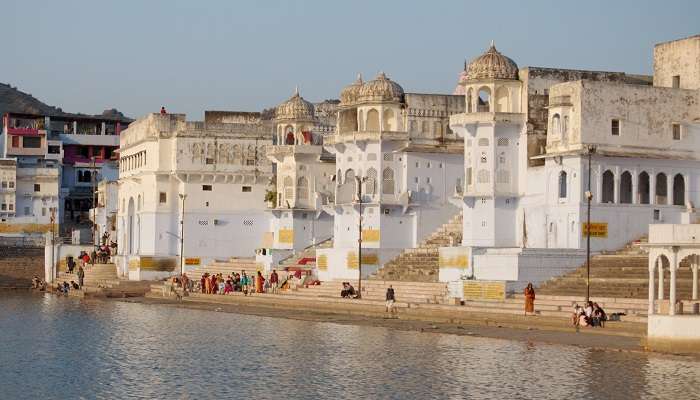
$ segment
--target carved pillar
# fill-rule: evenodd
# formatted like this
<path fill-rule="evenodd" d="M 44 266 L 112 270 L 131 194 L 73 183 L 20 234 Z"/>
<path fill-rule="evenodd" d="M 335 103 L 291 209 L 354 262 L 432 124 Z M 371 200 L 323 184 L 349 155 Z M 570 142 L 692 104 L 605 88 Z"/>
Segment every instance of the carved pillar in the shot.
<path fill-rule="evenodd" d="M 653 257 L 653 260 L 650 254 L 649 261 L 649 272 L 648 295 L 648 315 L 653 315 L 655 307 L 654 306 L 654 287 L 655 289 L 654 280 L 654 269 L 657 262 L 658 257 Z"/>
<path fill-rule="evenodd" d="M 694 256 L 693 258 L 692 271 L 692 300 L 698 300 L 698 256 Z"/>
<path fill-rule="evenodd" d="M 659 257 L 658 268 L 658 274 L 659 278 L 658 287 L 658 300 L 663 300 L 664 298 L 664 276 L 663 263 Z"/>
<path fill-rule="evenodd" d="M 639 204 L 638 187 L 638 173 L 635 169 L 632 173 L 632 204 Z"/>
<path fill-rule="evenodd" d="M 678 267 L 677 253 L 677 249 L 673 247 L 670 263 L 670 282 L 669 305 L 669 315 L 675 315 L 676 293 L 676 271 Z"/>
<path fill-rule="evenodd" d="M 655 205 L 656 203 L 656 173 L 652 170 L 650 174 L 649 181 L 649 204 L 651 205 Z"/>

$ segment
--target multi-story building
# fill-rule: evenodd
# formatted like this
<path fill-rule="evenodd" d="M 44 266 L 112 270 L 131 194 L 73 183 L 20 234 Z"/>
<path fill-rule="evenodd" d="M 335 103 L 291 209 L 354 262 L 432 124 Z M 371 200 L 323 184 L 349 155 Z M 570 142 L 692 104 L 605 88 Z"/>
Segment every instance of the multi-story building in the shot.
<path fill-rule="evenodd" d="M 654 77 L 648 77 L 609 72 L 563 70 L 532 67 L 518 69 L 516 63 L 493 48 L 470 63 L 461 80 L 467 112 L 451 116 L 449 125 L 465 142 L 464 189 L 460 199 L 464 212 L 462 248 L 446 250 L 443 259 L 468 259 L 462 267 L 443 265 L 440 271 L 442 280 L 456 280 L 465 270 L 478 279 L 508 281 L 510 289 L 516 289 L 530 281 L 536 283 L 580 265 L 585 255 L 587 229 L 592 230 L 591 247 L 593 251 L 616 249 L 646 234 L 648 225 L 661 222 L 674 223 L 695 218 L 694 205 L 700 202 L 697 187 L 700 182 L 700 143 L 696 138 L 700 131 L 700 36 L 656 45 L 654 52 Z M 587 192 L 591 193 L 591 226 L 587 228 Z"/>
<path fill-rule="evenodd" d="M 341 92 L 336 132 L 323 143 L 336 157 L 336 185 L 335 202 L 325 208 L 334 215 L 333 248 L 317 250 L 318 273 L 321 280 L 340 278 L 352 279 L 357 278 L 360 207 L 362 221 L 363 275 L 369 274 L 406 248 L 414 247 L 430 233 L 460 211 L 450 203 L 451 196 L 462 187 L 464 150 L 463 143 L 448 126 L 450 116 L 463 112 L 465 107 L 463 96 L 405 93 L 402 87 L 382 74 L 367 83 L 359 79 Z"/>
<path fill-rule="evenodd" d="M 93 223 L 95 228 L 95 236 L 100 241 L 97 243 L 102 243 L 104 238 L 108 244 L 113 241 L 116 242 L 116 217 L 118 209 L 118 181 L 109 181 L 105 179 L 99 182 L 96 189 L 96 207 L 90 210 L 89 217 Z"/>
<path fill-rule="evenodd" d="M 90 116 L 78 114 L 39 115 L 16 113 L 8 113 L 3 116 L 3 133 L 0 137 L 0 156 L 14 160 L 17 179 L 17 201 L 13 203 L 14 213 L 9 213 L 9 202 L 7 213 L 3 214 L 6 221 L 3 229 L 8 232 L 28 232 L 43 231 L 51 221 L 51 210 L 53 210 L 55 223 L 88 221 L 88 210 L 92 207 L 93 187 L 103 178 L 117 180 L 117 167 L 114 161 L 120 131 L 131 121 L 112 109 L 99 116 Z M 31 190 L 20 190 L 20 185 L 31 185 Z"/>
<path fill-rule="evenodd" d="M 117 228 L 118 254 L 116 260 L 119 272 L 136 280 L 166 276 L 186 267 L 180 264 L 197 265 L 234 256 L 252 256 L 270 225 L 271 216 L 266 207 L 265 194 L 272 175 L 272 166 L 265 156 L 265 147 L 272 144 L 271 128 L 261 118 L 259 113 L 206 112 L 204 121 L 188 122 L 183 114 L 149 114 L 133 122 L 120 136 Z"/>
<path fill-rule="evenodd" d="M 0 137 L 0 147 L 2 163 L 2 169 L 7 180 L 3 179 L 2 184 L 8 186 L 3 190 L 4 213 L 1 209 L 0 233 L 21 234 L 43 233 L 49 230 L 52 218 L 58 212 L 59 202 L 61 143 L 49 137 L 46 128 L 49 121 L 48 117 L 37 115 L 8 113 L 3 116 L 3 131 Z"/>
<path fill-rule="evenodd" d="M 333 217 L 322 208 L 334 202 L 334 184 L 335 156 L 323 148 L 324 138 L 334 133 L 335 125 L 328 125 L 334 121 L 333 104 L 323 103 L 327 117 L 319 117 L 313 104 L 303 99 L 297 91 L 292 97 L 277 107 L 274 121 L 275 127 L 276 145 L 268 147 L 267 156 L 276 166 L 276 188 L 268 197 L 272 216 L 268 242 L 272 252 L 264 254 L 267 264 L 273 264 L 290 253 L 330 238 L 333 233 Z"/>

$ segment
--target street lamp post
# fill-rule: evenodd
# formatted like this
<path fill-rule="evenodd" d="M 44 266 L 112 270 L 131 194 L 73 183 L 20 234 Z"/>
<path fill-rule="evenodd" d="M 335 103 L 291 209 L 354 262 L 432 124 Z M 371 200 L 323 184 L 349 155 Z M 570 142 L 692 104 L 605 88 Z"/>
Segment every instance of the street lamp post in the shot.
<path fill-rule="evenodd" d="M 185 200 L 188 195 L 180 193 L 179 197 L 182 203 L 182 208 L 180 224 L 181 225 L 180 240 L 180 256 L 181 276 L 184 272 L 184 229 L 185 207 Z"/>
<path fill-rule="evenodd" d="M 92 212 L 93 216 L 92 221 L 92 227 L 93 249 L 93 253 L 96 254 L 97 252 L 96 223 L 97 225 L 96 216 L 96 173 L 95 156 L 91 156 L 91 169 L 92 199 Z M 94 257 L 90 256 L 91 264 L 94 265 L 95 261 Z"/>
<path fill-rule="evenodd" d="M 591 185 L 591 163 L 592 155 L 595 151 L 595 146 L 588 146 L 587 150 L 588 160 L 587 190 L 585 194 L 587 201 L 587 206 L 586 241 L 587 239 L 586 248 L 586 269 L 587 273 L 586 284 L 586 303 L 590 302 L 590 254 L 591 216 L 590 218 L 591 210 L 591 202 L 592 198 Z"/>
<path fill-rule="evenodd" d="M 360 298 L 362 297 L 362 207 L 363 203 L 362 194 L 362 183 L 366 180 L 363 178 L 355 177 L 358 188 L 359 219 L 358 224 L 358 293 L 357 297 Z"/>
<path fill-rule="evenodd" d="M 51 217 L 50 215 L 51 229 L 51 266 L 52 281 L 55 281 L 57 277 L 55 257 L 55 225 L 56 211 L 56 207 L 51 207 L 50 209 Z"/>

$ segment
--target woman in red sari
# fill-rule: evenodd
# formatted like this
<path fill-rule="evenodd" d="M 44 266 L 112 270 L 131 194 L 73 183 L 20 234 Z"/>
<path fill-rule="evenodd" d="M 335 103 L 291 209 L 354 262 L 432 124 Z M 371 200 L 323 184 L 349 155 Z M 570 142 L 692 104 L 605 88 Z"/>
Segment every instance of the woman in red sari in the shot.
<path fill-rule="evenodd" d="M 534 314 L 534 308 L 535 292 L 532 283 L 528 283 L 528 284 L 524 291 L 525 301 L 525 315 L 529 315 L 527 313 Z"/>
<path fill-rule="evenodd" d="M 211 277 L 211 281 L 210 285 L 211 289 L 211 294 L 217 294 L 218 290 L 217 274 L 213 274 Z"/>

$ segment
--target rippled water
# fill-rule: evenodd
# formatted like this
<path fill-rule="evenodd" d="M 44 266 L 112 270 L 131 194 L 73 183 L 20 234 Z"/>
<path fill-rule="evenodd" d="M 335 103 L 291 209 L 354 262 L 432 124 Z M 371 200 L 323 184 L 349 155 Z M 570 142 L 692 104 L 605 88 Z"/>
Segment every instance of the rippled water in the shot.
<path fill-rule="evenodd" d="M 565 346 L 526 343 L 491 339 L 401 331 L 379 328 L 307 322 L 130 303 L 89 301 L 51 296 L 0 294 L 0 398 L 88 398 L 111 399 L 131 398 L 238 399 L 298 398 L 323 399 L 369 398 L 425 399 L 429 398 L 462 399 L 536 398 L 541 399 L 685 399 L 700 398 L 700 361 L 641 354 L 598 351 Z"/>

